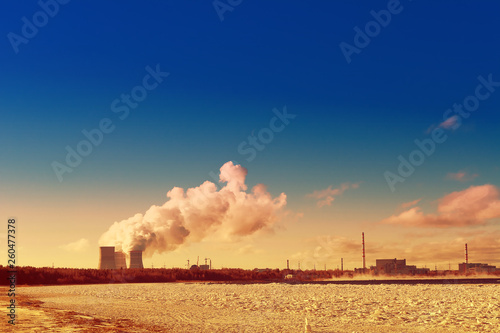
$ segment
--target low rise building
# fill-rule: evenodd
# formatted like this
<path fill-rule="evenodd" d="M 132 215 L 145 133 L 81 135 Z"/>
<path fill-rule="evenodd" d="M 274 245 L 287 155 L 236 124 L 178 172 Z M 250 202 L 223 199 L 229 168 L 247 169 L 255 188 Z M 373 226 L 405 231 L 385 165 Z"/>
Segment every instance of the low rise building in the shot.
<path fill-rule="evenodd" d="M 478 263 L 462 263 L 460 264 L 459 265 L 459 272 L 463 274 L 470 273 L 478 273 L 476 274 L 485 273 L 495 273 L 498 269 L 494 266 L 486 264 Z"/>

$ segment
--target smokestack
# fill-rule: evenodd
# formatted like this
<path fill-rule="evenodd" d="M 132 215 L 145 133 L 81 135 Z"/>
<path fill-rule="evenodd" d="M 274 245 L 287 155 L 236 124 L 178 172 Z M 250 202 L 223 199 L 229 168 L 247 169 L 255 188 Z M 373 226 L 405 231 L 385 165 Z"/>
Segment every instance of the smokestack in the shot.
<path fill-rule="evenodd" d="M 366 268 L 365 261 L 365 247 L 364 232 L 362 232 L 362 250 L 363 266 L 363 271 L 364 273 Z"/>
<path fill-rule="evenodd" d="M 115 261 L 115 267 L 118 269 L 125 269 L 127 268 L 126 263 L 126 255 L 122 251 L 118 251 L 114 253 Z"/>
<path fill-rule="evenodd" d="M 289 260 L 287 260 L 287 270 L 289 270 Z"/>
<path fill-rule="evenodd" d="M 100 269 L 114 269 L 116 268 L 115 261 L 115 247 L 113 246 L 107 246 L 105 247 L 100 247 L 99 268 Z"/>
<path fill-rule="evenodd" d="M 142 260 L 142 251 L 130 251 L 130 264 L 129 268 L 140 268 L 140 269 L 144 268 Z"/>
<path fill-rule="evenodd" d="M 341 258 L 341 270 L 343 273 L 343 258 Z"/>
<path fill-rule="evenodd" d="M 466 242 L 465 247 L 465 252 L 466 264 L 468 264 L 468 246 Z"/>

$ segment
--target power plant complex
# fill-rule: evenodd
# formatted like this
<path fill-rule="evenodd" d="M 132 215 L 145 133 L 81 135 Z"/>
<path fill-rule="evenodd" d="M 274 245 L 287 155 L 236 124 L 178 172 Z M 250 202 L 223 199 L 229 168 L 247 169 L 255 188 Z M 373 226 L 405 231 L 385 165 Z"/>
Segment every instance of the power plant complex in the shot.
<path fill-rule="evenodd" d="M 126 254 L 121 251 L 115 251 L 115 246 L 106 246 L 104 247 L 100 247 L 100 253 L 98 269 L 123 269 L 127 268 L 126 263 Z M 130 251 L 129 256 L 129 268 L 143 268 L 142 255 L 142 251 Z"/>
<path fill-rule="evenodd" d="M 364 274 L 368 273 L 378 275 L 378 274 L 393 275 L 427 275 L 432 271 L 428 268 L 417 268 L 415 265 L 406 265 L 406 259 L 376 259 L 376 265 L 369 268 L 366 267 L 365 236 L 363 231 L 362 234 L 362 268 L 355 268 L 354 272 L 358 274 Z M 465 262 L 459 264 L 459 273 L 463 274 L 474 273 L 492 273 L 499 272 L 500 269 L 495 266 L 481 263 L 469 263 L 469 257 L 468 244 L 465 244 Z M 341 259 L 342 265 L 342 272 L 343 270 L 343 259 Z"/>
<path fill-rule="evenodd" d="M 375 259 L 376 265 L 367 267 L 366 263 L 365 232 L 361 233 L 361 250 L 362 268 L 354 268 L 352 273 L 356 274 L 393 275 L 427 275 L 432 272 L 430 268 L 418 268 L 413 265 L 407 265 L 406 259 Z M 99 264 L 98 269 L 127 269 L 127 257 L 129 262 L 128 268 L 133 269 L 144 269 L 142 256 L 144 251 L 130 251 L 128 255 L 121 251 L 115 251 L 115 246 L 104 246 L 100 248 Z M 468 244 L 465 244 L 465 262 L 459 264 L 459 269 L 457 272 L 462 274 L 477 273 L 496 273 L 500 272 L 500 268 L 484 263 L 469 263 L 469 249 Z M 212 270 L 212 260 L 209 258 L 205 258 L 205 265 L 199 265 L 199 256 L 195 265 L 190 265 L 190 261 L 187 259 L 187 269 L 194 270 Z M 344 258 L 340 258 L 340 271 L 344 273 Z M 290 260 L 286 261 L 286 270 L 290 272 Z M 300 260 L 297 267 L 300 272 Z M 437 275 L 437 265 L 434 271 Z M 450 268 L 447 272 L 452 272 L 450 264 Z"/>

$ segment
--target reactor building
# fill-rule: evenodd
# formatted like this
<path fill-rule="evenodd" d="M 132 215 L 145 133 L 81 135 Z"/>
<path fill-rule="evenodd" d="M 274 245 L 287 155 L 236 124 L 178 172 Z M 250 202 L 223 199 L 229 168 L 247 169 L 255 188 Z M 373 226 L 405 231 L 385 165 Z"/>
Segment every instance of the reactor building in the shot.
<path fill-rule="evenodd" d="M 105 247 L 100 247 L 99 268 L 100 269 L 114 269 L 116 268 L 115 255 L 115 247 L 113 246 L 107 246 Z"/>
<path fill-rule="evenodd" d="M 142 251 L 130 251 L 130 263 L 129 268 L 140 268 L 140 269 L 144 268 L 142 258 Z"/>
<path fill-rule="evenodd" d="M 99 264 L 98 267 L 100 269 L 127 269 L 126 260 L 126 256 L 124 252 L 120 251 L 115 251 L 115 246 L 105 246 L 100 248 Z M 130 251 L 129 256 L 130 260 L 129 264 L 129 268 L 144 268 L 142 258 L 142 251 Z"/>

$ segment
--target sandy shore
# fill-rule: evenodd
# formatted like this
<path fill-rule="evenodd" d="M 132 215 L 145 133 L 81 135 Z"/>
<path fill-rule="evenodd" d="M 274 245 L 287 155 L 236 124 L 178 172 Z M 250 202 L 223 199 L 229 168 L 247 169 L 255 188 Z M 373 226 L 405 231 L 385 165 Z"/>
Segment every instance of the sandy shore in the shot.
<path fill-rule="evenodd" d="M 3 306 L 1 312 L 4 323 L 0 324 L 0 332 L 105 332 L 148 332 L 152 330 L 138 324 L 134 323 L 133 319 L 122 319 L 114 320 L 109 318 L 105 318 L 87 315 L 73 311 L 67 308 L 59 307 L 54 303 L 50 305 L 46 304 L 30 295 L 29 296 L 18 293 L 16 299 L 16 324 L 12 325 L 8 323 L 7 312 Z M 1 287 L 0 290 L 1 293 L 0 300 L 2 304 L 9 304 L 9 299 L 7 296 L 7 288 Z M 65 297 L 60 294 L 59 297 Z M 158 333 L 162 330 L 156 330 Z"/>
<path fill-rule="evenodd" d="M 297 285 L 276 284 L 243 285 L 170 283 L 172 284 L 140 284 L 27 287 L 18 288 L 20 306 L 17 310 L 19 321 L 13 332 L 274 332 L 304 332 L 304 322 L 307 317 L 313 332 L 497 332 L 500 325 L 500 293 L 497 285 Z M 2 291 L 2 303 L 7 304 L 6 292 Z"/>

